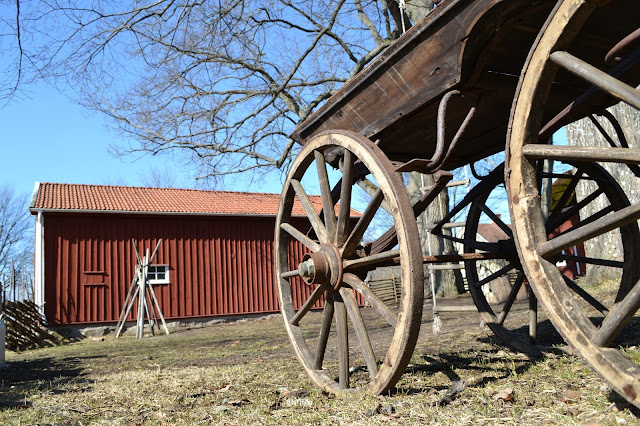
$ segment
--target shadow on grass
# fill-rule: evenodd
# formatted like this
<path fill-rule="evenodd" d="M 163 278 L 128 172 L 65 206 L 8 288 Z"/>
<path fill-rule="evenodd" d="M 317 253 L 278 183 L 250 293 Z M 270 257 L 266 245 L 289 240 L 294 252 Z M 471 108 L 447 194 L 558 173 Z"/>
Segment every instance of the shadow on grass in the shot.
<path fill-rule="evenodd" d="M 492 383 L 506 379 L 512 375 L 521 375 L 537 364 L 545 361 L 547 355 L 571 355 L 571 350 L 549 320 L 538 323 L 538 338 L 536 342 L 542 353 L 535 357 L 528 357 L 513 350 L 497 336 L 492 334 L 485 337 L 475 337 L 473 342 L 467 342 L 470 349 L 468 355 L 459 347 L 455 349 L 455 353 L 433 351 L 420 357 L 420 362 L 415 363 L 406 370 L 406 374 L 418 376 L 442 373 L 451 381 L 447 385 L 416 387 L 398 385 L 390 394 L 420 394 L 431 389 L 438 391 L 450 389 L 450 385 L 469 377 L 480 377 L 481 379 L 473 383 L 473 388 L 483 388 Z M 634 317 L 629 322 L 626 327 L 617 337 L 612 346 L 632 347 L 640 343 L 640 317 Z M 611 404 L 604 412 L 615 408 L 621 411 L 628 408 L 636 417 L 640 417 L 640 410 L 611 389 L 606 397 Z M 529 328 L 525 326 L 511 331 L 519 335 L 526 336 Z M 489 344 L 493 349 L 486 349 Z M 505 355 L 505 350 L 512 355 Z"/>
<path fill-rule="evenodd" d="M 627 408 L 631 413 L 638 418 L 640 418 L 640 409 L 639 409 L 629 402 L 616 392 L 612 390 L 610 390 L 608 395 L 608 399 L 612 404 L 608 407 L 606 411 L 612 410 L 614 406 L 619 412 Z"/>
<path fill-rule="evenodd" d="M 28 399 L 34 392 L 64 393 L 73 392 L 82 392 L 88 389 L 86 385 L 90 385 L 94 381 L 86 378 L 83 369 L 84 359 L 91 358 L 106 358 L 102 356 L 98 357 L 72 357 L 59 361 L 52 358 L 44 358 L 35 360 L 17 361 L 8 363 L 4 369 L 0 370 L 0 409 L 11 408 L 27 408 L 31 405 Z M 70 387 L 67 385 L 81 382 L 84 386 Z"/>
<path fill-rule="evenodd" d="M 448 389 L 450 384 L 455 383 L 465 378 L 459 376 L 458 372 L 464 371 L 466 377 L 482 377 L 472 386 L 482 388 L 491 383 L 506 379 L 511 375 L 520 375 L 528 370 L 537 363 L 543 361 L 545 353 L 562 353 L 556 347 L 564 345 L 564 341 L 548 319 L 538 324 L 538 331 L 537 350 L 526 355 L 510 349 L 508 344 L 492 333 L 485 337 L 475 337 L 461 345 L 453 338 L 455 343 L 451 343 L 452 337 L 448 337 L 449 341 L 445 346 L 454 345 L 454 352 L 429 351 L 421 356 L 421 362 L 415 363 L 407 369 L 406 374 L 418 375 L 442 373 L 451 381 L 448 385 L 419 387 L 406 387 L 398 386 L 392 393 L 412 394 L 423 393 L 428 389 L 442 390 Z M 523 341 L 528 337 L 528 326 L 524 326 L 510 331 L 515 335 L 520 336 Z M 434 335 L 431 347 L 444 347 L 438 344 L 438 337 Z M 463 346 L 469 348 L 468 352 L 463 351 Z M 460 335 L 460 339 L 464 340 L 464 336 Z"/>
<path fill-rule="evenodd" d="M 482 379 L 474 383 L 474 387 L 484 387 L 490 383 L 503 380 L 513 374 L 522 374 L 538 361 L 523 358 L 509 359 L 509 366 L 506 362 L 505 356 L 500 354 L 502 348 L 488 351 L 482 351 L 482 363 L 478 359 L 478 352 L 472 352 L 468 356 L 446 353 L 441 353 L 437 355 L 424 354 L 420 359 L 426 363 L 415 363 L 406 370 L 406 374 L 417 375 L 442 373 L 448 377 L 452 384 L 463 379 L 456 371 L 466 371 L 465 376 L 471 376 L 482 377 Z M 423 388 L 409 387 L 397 387 L 390 393 L 409 394 L 416 394 L 423 393 L 428 389 L 442 390 L 450 388 L 446 386 L 428 386 Z M 501 364 L 506 364 L 502 367 L 496 367 Z M 471 371 L 476 372 L 471 375 Z"/>

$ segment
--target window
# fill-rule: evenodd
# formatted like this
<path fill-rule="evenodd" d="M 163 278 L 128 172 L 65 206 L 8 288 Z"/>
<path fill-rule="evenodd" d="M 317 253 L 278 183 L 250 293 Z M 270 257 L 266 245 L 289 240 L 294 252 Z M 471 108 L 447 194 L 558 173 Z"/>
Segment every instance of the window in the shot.
<path fill-rule="evenodd" d="M 148 268 L 148 282 L 151 284 L 169 284 L 169 265 L 150 265 Z"/>

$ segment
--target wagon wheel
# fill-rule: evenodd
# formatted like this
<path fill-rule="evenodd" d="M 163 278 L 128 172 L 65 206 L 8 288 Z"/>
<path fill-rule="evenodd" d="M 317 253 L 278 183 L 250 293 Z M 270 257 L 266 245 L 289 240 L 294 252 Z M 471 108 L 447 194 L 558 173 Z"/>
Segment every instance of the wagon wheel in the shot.
<path fill-rule="evenodd" d="M 471 202 L 465 226 L 465 253 L 486 253 L 498 255 L 496 259 L 466 261 L 465 266 L 470 292 L 483 320 L 504 343 L 513 349 L 534 356 L 550 349 L 548 345 L 556 340 L 554 330 L 542 330 L 542 337 L 538 334 L 539 325 L 537 300 L 526 280 L 523 268 L 517 256 L 512 230 L 491 207 L 488 200 L 491 196 L 502 200 L 504 193 L 504 169 L 502 164 L 482 180 L 482 186 Z M 554 169 L 540 174 L 545 180 L 556 179 L 557 194 L 544 222 L 549 241 L 578 226 L 578 219 L 597 197 L 604 197 L 608 206 L 615 211 L 621 210 L 630 204 L 622 189 L 611 175 L 600 165 L 589 163 L 576 163 L 570 164 L 558 161 L 553 165 Z M 593 257 L 586 257 L 580 248 L 572 247 L 550 259 L 561 271 L 563 280 L 573 292 L 598 311 L 605 310 L 603 303 L 592 296 L 589 291 L 581 286 L 577 277 L 584 274 L 586 267 L 593 265 L 620 267 L 625 260 L 634 261 L 626 257 L 633 253 L 640 253 L 640 232 L 632 227 L 623 239 L 625 259 L 621 261 L 604 251 Z M 511 285 L 505 300 L 496 300 L 483 290 L 483 286 L 494 284 L 507 284 Z M 496 227 L 500 228 L 501 238 L 498 242 L 477 241 L 480 226 L 490 227 L 489 231 L 496 235 Z M 582 199 L 577 201 L 575 187 L 584 187 Z M 621 283 L 611 283 L 623 292 Z"/>
<path fill-rule="evenodd" d="M 293 164 L 284 186 L 277 217 L 275 243 L 277 279 L 281 309 L 290 340 L 299 360 L 314 383 L 327 392 L 337 393 L 358 388 L 378 395 L 393 387 L 408 365 L 418 336 L 422 313 L 423 291 L 422 257 L 416 223 L 405 187 L 389 161 L 380 149 L 366 138 L 351 132 L 322 133 L 306 144 Z M 390 207 L 398 243 L 388 244 L 384 251 L 368 255 L 359 242 L 382 203 Z M 401 265 L 401 288 L 399 302 L 386 303 L 369 289 L 363 280 L 369 272 L 382 264 L 395 264 Z M 369 173 L 380 187 L 353 227 L 349 217 L 352 185 Z M 331 213 L 324 219 L 324 212 L 335 212 L 324 159 L 340 151 L 341 179 L 333 193 L 341 195 L 338 217 Z M 319 179 L 323 213 L 317 214 L 309 195 L 308 176 Z M 291 243 L 296 241 L 303 245 L 307 253 L 300 264 L 291 262 Z M 300 203 L 306 212 L 305 222 L 292 215 L 295 204 Z M 320 308 L 323 302 L 322 314 L 310 310 Z M 369 307 L 358 307 L 364 299 Z M 335 318 L 335 333 L 331 327 Z M 301 299 L 300 294 L 310 294 Z"/>
<path fill-rule="evenodd" d="M 490 206 L 489 198 L 501 197 L 504 192 L 504 165 L 500 165 L 484 178 L 473 195 L 473 200 L 470 205 L 465 225 L 464 246 L 464 253 L 486 253 L 498 255 L 495 259 L 465 261 L 465 269 L 469 290 L 483 321 L 506 345 L 515 350 L 536 357 L 542 350 L 536 346 L 537 332 L 537 301 L 526 282 L 523 270 L 515 251 L 512 230 Z M 496 241 L 479 241 L 478 234 L 490 232 L 500 239 Z M 499 292 L 494 289 L 499 286 L 503 291 L 509 288 L 506 300 L 495 297 Z M 516 300 L 525 297 L 529 303 L 525 306 Z M 529 311 L 528 322 L 521 317 L 528 315 L 524 311 Z M 491 286 L 494 290 L 491 294 L 487 292 Z M 486 231 L 479 228 L 485 227 Z"/>
<path fill-rule="evenodd" d="M 539 191 L 541 161 L 567 159 L 589 163 L 619 163 L 618 167 L 640 164 L 640 150 L 627 148 L 625 143 L 611 132 L 612 148 L 552 146 L 541 144 L 555 128 L 586 116 L 598 107 L 605 107 L 619 101 L 640 110 L 640 92 L 634 88 L 638 83 L 638 31 L 633 28 L 624 30 L 622 12 L 616 20 L 603 17 L 614 10 L 626 12 L 628 16 L 637 16 L 637 2 L 607 2 L 598 10 L 598 3 L 579 0 L 564 0 L 557 5 L 532 49 L 515 97 L 510 126 L 506 175 L 510 209 L 518 252 L 528 278 L 539 300 L 545 307 L 555 327 L 585 360 L 621 395 L 636 406 L 640 406 L 640 367 L 625 355 L 624 339 L 638 340 L 632 325 L 637 325 L 633 318 L 640 305 L 640 291 L 637 253 L 625 253 L 625 263 L 620 265 L 621 277 L 618 294 L 611 304 L 603 303 L 606 310 L 598 317 L 581 297 L 577 297 L 553 263 L 554 256 L 567 248 L 608 232 L 618 232 L 625 241 L 629 238 L 637 239 L 637 220 L 640 216 L 640 205 L 636 204 L 618 210 L 605 208 L 557 238 L 547 241 Z M 614 58 L 611 66 L 605 65 L 605 55 L 593 57 L 594 45 L 582 50 L 578 42 L 589 39 L 589 34 L 608 35 L 625 32 L 617 37 L 623 42 L 607 47 Z M 569 83 L 574 87 L 586 87 L 580 96 L 573 97 L 571 104 L 554 117 L 547 111 Z M 625 243 L 625 250 L 636 247 L 637 243 Z M 584 55 L 590 55 L 588 62 L 581 59 Z M 597 25 L 610 25 L 604 31 Z M 627 135 L 639 129 L 626 129 Z"/>

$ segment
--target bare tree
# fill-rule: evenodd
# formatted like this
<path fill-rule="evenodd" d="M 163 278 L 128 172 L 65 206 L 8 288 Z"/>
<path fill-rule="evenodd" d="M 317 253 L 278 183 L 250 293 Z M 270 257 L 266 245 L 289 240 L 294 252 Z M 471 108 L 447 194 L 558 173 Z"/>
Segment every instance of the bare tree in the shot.
<path fill-rule="evenodd" d="M 16 62 L 4 70 L 13 87 L 34 77 L 42 77 L 77 89 L 77 100 L 85 106 L 109 116 L 112 125 L 132 141 L 129 145 L 116 147 L 119 153 L 181 151 L 197 162 L 201 177 L 215 177 L 263 169 L 284 168 L 295 153 L 296 145 L 288 137 L 294 127 L 395 40 L 412 22 L 423 16 L 434 4 L 429 0 L 414 1 L 404 13 L 396 1 L 380 0 L 306 0 L 293 2 L 289 0 L 160 0 L 141 2 L 95 2 L 84 0 L 17 1 L 15 5 L 15 19 L 5 18 L 3 37 Z"/>
<path fill-rule="evenodd" d="M 296 152 L 297 146 L 288 135 L 345 82 L 360 71 L 416 21 L 424 17 L 434 6 L 432 0 L 417 0 L 406 3 L 393 0 L 232 0 L 224 2 L 209 0 L 159 0 L 143 2 L 93 2 L 86 0 L 36 0 L 17 4 L 20 13 L 13 26 L 36 42 L 27 46 L 19 40 L 20 75 L 37 75 L 76 89 L 78 102 L 109 117 L 112 125 L 132 141 L 129 145 L 115 147 L 117 154 L 175 152 L 185 152 L 198 168 L 202 178 L 220 179 L 231 174 L 285 169 Z M 431 220 L 447 212 L 447 198 L 443 197 L 442 203 L 430 210 Z M 441 241 L 433 247 L 432 254 L 442 253 L 446 245 Z"/>
<path fill-rule="evenodd" d="M 31 230 L 32 222 L 28 210 L 27 196 L 18 196 L 9 185 L 0 186 L 0 275 L 7 275 L 10 270 L 12 259 L 16 265 L 25 265 L 24 269 L 28 269 L 28 264 L 32 264 L 33 260 L 33 245 L 28 244 L 31 242 L 29 230 Z"/>
<path fill-rule="evenodd" d="M 444 237 L 443 234 L 451 236 L 451 230 L 443 229 L 441 234 L 435 235 L 430 232 L 431 226 L 439 222 L 449 211 L 449 198 L 447 190 L 441 192 L 438 196 L 417 219 L 418 229 L 421 239 L 421 244 L 424 255 L 451 254 L 455 253 L 452 241 Z M 446 270 L 430 270 L 425 264 L 425 290 L 430 291 L 430 274 L 433 274 L 436 294 L 440 296 L 452 296 L 459 293 L 458 289 L 463 286 L 454 269 Z M 435 184 L 434 176 L 411 171 L 408 175 L 407 187 L 412 204 L 417 202 L 422 195 L 422 189 Z"/>
<path fill-rule="evenodd" d="M 150 170 L 139 173 L 139 178 L 143 186 L 157 188 L 175 188 L 180 187 L 177 182 L 177 178 L 172 169 L 168 168 L 162 168 L 152 167 Z"/>

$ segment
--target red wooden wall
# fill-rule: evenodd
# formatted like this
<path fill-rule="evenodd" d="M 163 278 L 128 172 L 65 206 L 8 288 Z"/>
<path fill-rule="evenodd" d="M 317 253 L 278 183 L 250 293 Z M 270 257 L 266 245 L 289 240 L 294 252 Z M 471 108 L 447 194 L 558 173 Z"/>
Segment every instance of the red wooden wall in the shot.
<path fill-rule="evenodd" d="M 86 214 L 59 214 L 47 213 L 45 217 L 45 313 L 49 323 L 57 325 L 117 321 L 133 277 L 136 260 L 130 239 L 135 238 L 142 256 L 148 247 L 152 253 L 158 239 L 162 237 L 162 243 L 152 264 L 168 264 L 170 268 L 170 284 L 153 285 L 165 318 L 208 317 L 222 315 L 274 312 L 279 310 L 274 274 L 273 253 L 274 217 L 173 216 Z M 314 289 L 294 279 L 294 303 L 299 307 Z M 306 250 L 297 243 L 290 246 L 290 264 L 297 265 Z M 135 308 L 129 318 L 135 318 Z"/>
<path fill-rule="evenodd" d="M 586 263 L 582 262 L 569 261 L 565 261 L 564 264 L 557 264 L 559 271 L 572 280 L 573 279 L 586 275 Z M 580 222 L 580 218 L 578 214 L 574 214 L 561 225 L 550 233 L 549 238 L 553 238 L 559 235 L 578 224 Z M 580 243 L 562 251 L 564 253 L 576 256 L 585 256 L 585 248 L 583 243 Z"/>

